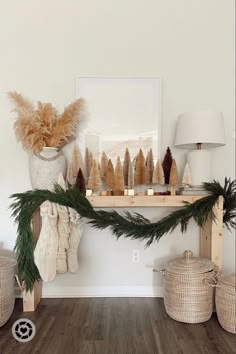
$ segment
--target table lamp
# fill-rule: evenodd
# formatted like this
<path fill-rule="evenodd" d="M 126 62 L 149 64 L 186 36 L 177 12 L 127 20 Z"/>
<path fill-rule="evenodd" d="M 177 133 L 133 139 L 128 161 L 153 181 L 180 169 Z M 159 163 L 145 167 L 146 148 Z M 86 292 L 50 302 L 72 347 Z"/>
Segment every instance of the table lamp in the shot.
<path fill-rule="evenodd" d="M 192 182 L 192 187 L 200 187 L 203 182 L 208 182 L 212 180 L 211 169 L 211 160 L 209 148 L 219 147 L 225 145 L 225 139 L 223 115 L 221 112 L 203 111 L 197 112 L 186 112 L 178 116 L 175 139 L 174 145 L 179 148 L 187 148 L 192 149 L 187 156 L 187 160 L 190 169 Z"/>

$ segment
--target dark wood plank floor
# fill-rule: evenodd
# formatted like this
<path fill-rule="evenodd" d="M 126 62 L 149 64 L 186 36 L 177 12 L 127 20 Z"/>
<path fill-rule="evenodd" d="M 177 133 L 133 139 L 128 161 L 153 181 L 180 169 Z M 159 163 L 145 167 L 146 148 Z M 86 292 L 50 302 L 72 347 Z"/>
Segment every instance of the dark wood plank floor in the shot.
<path fill-rule="evenodd" d="M 43 299 L 35 313 L 22 313 L 21 300 L 17 300 L 13 315 L 6 325 L 0 329 L 0 354 L 7 354 L 93 354 L 194 354 L 230 354 L 235 353 L 235 335 L 228 333 L 221 328 L 215 314 L 207 323 L 191 325 L 180 323 L 169 318 L 164 309 L 163 299 L 159 298 L 84 298 L 80 299 Z M 15 320 L 21 318 L 29 318 L 35 323 L 37 331 L 36 335 L 32 341 L 27 343 L 19 343 L 12 337 L 11 328 Z"/>

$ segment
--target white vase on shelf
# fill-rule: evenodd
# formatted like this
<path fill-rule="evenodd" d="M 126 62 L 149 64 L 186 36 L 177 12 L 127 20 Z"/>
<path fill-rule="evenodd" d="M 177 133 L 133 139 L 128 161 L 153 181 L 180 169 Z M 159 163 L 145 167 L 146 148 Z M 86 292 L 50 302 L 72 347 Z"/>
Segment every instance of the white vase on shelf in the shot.
<path fill-rule="evenodd" d="M 37 154 L 31 154 L 29 157 L 29 171 L 31 183 L 32 187 L 36 189 L 52 189 L 55 182 L 57 182 L 60 172 L 65 178 L 67 165 L 65 157 L 62 151 L 54 147 L 45 147 Z"/>

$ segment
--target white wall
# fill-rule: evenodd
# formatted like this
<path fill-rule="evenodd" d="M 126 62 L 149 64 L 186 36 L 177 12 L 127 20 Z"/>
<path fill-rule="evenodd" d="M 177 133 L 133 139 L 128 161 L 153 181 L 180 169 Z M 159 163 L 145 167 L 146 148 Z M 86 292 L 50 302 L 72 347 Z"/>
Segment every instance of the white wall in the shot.
<path fill-rule="evenodd" d="M 130 76 L 163 77 L 163 102 L 162 149 L 163 155 L 167 145 L 171 147 L 181 173 L 184 164 L 186 152 L 172 148 L 176 116 L 182 112 L 209 108 L 224 111 L 227 145 L 212 152 L 215 178 L 223 182 L 224 175 L 234 177 L 234 141 L 232 137 L 234 124 L 234 0 L 125 0 L 73 0 L 69 1 L 61 0 L 22 1 L 0 0 L 0 109 L 1 113 L 0 126 L 0 170 L 0 247 L 6 249 L 12 249 L 15 241 L 16 233 L 8 209 L 10 194 L 30 189 L 27 165 L 27 155 L 16 141 L 13 130 L 14 115 L 9 112 L 11 108 L 5 94 L 8 90 L 16 90 L 36 100 L 51 101 L 60 109 L 75 98 L 75 76 Z M 191 249 L 197 254 L 199 250 L 198 237 L 198 229 L 193 225 L 185 236 L 178 231 L 165 237 L 159 242 L 145 251 L 143 243 L 122 239 L 117 242 L 108 230 L 100 232 L 87 228 L 79 250 L 80 270 L 78 274 L 58 276 L 57 280 L 45 287 L 45 294 L 49 295 L 93 293 L 108 294 L 149 294 L 154 284 L 157 293 L 162 282 L 161 276 L 152 274 L 152 263 L 161 264 L 166 260 L 180 254 L 185 249 Z M 225 271 L 233 271 L 235 256 L 235 236 L 224 230 L 223 241 L 223 267 Z M 165 215 L 169 210 L 139 209 L 138 211 L 155 220 Z M 133 249 L 141 249 L 141 263 L 136 265 L 131 262 L 131 253 Z"/>

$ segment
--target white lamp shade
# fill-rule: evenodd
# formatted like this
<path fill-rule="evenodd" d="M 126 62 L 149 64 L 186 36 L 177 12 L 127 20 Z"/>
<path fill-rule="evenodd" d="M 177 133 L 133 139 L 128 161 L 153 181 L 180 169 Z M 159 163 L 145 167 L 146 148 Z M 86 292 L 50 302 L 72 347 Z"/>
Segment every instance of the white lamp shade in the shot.
<path fill-rule="evenodd" d="M 181 148 L 195 148 L 197 143 L 201 143 L 203 148 L 217 147 L 225 145 L 225 139 L 224 124 L 223 115 L 221 112 L 203 111 L 197 112 L 188 112 L 181 114 L 178 118 L 176 130 L 175 141 L 175 146 Z"/>

